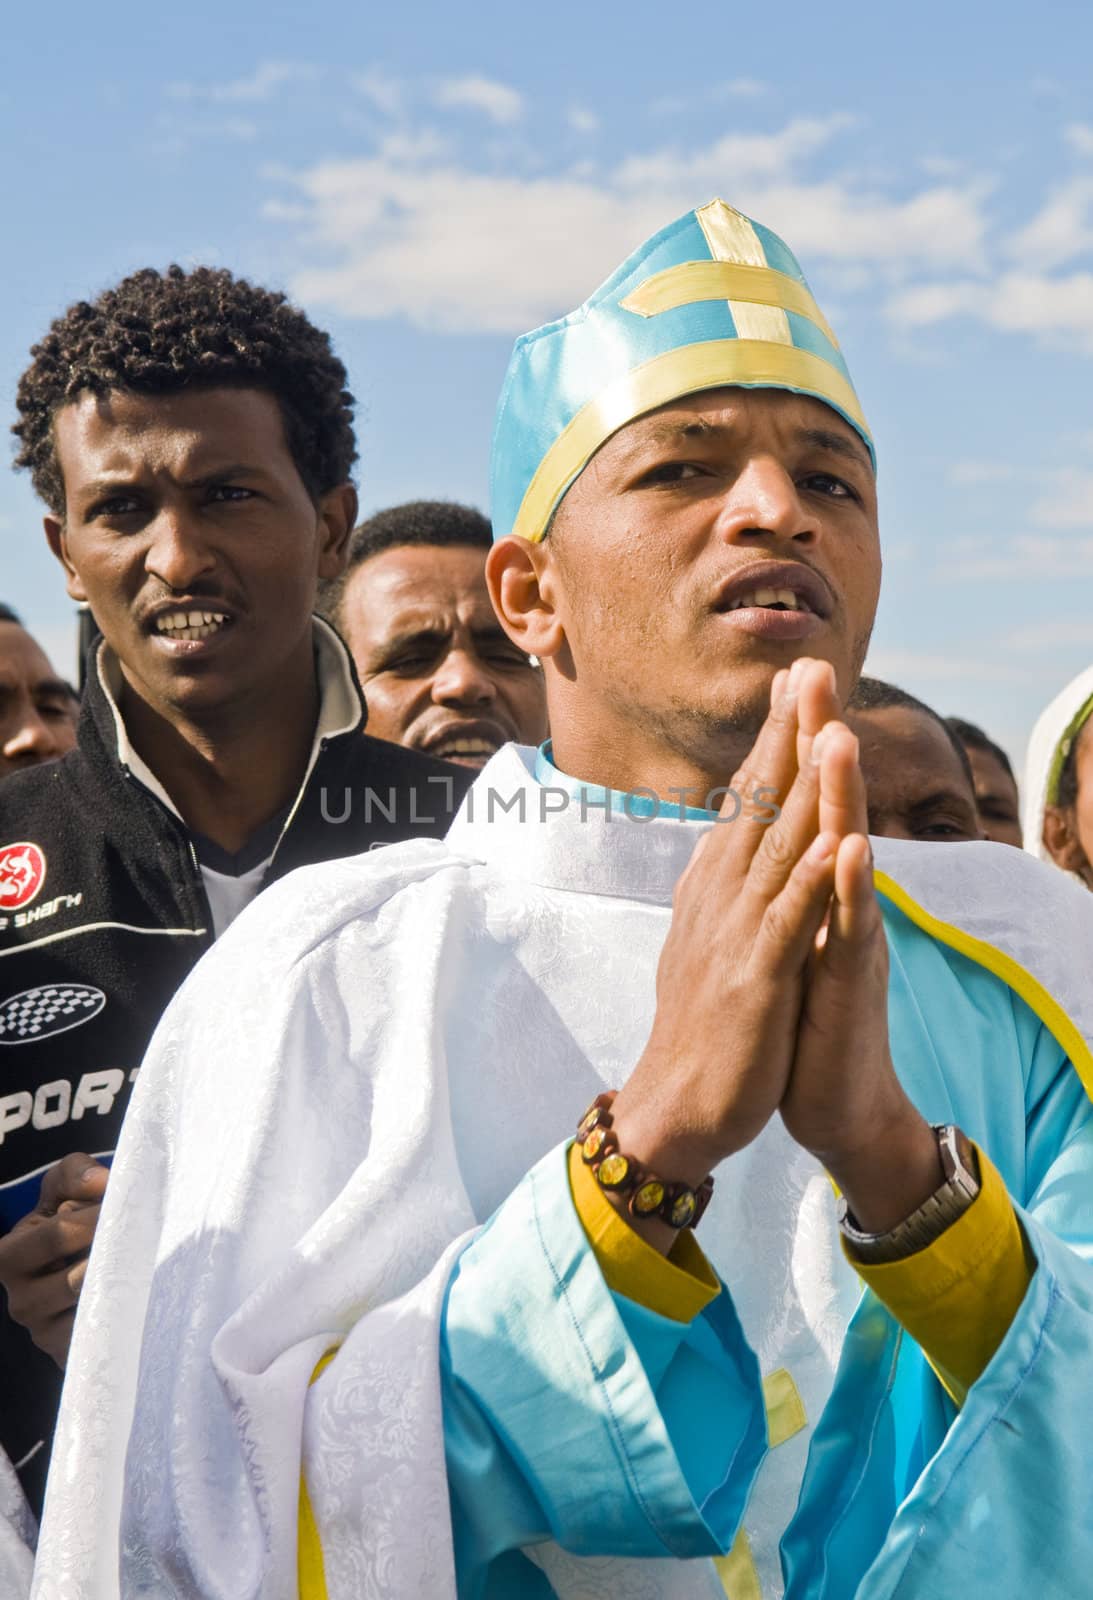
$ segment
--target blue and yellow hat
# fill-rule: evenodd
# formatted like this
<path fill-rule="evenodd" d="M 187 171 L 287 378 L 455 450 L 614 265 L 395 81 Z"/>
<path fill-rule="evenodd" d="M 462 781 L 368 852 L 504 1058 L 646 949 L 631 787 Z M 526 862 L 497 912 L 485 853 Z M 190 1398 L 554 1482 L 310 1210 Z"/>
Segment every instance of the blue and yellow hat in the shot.
<path fill-rule="evenodd" d="M 726 385 L 781 388 L 815 397 L 834 408 L 858 431 L 873 457 L 873 443 L 834 334 L 814 300 L 793 254 L 776 235 L 718 199 L 680 217 L 638 248 L 576 312 L 521 337 L 514 347 L 499 405 L 491 460 L 491 501 L 495 539 L 511 533 L 539 541 L 567 490 L 605 440 L 633 419 L 683 395 Z"/>

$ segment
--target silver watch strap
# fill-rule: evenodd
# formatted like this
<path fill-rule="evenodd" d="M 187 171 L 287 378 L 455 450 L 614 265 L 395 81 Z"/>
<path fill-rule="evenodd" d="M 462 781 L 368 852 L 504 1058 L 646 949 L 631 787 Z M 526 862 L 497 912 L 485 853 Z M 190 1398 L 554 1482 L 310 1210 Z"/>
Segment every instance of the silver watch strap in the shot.
<path fill-rule="evenodd" d="M 866 1233 L 859 1228 L 844 1198 L 839 1202 L 839 1227 L 855 1258 L 864 1264 L 876 1264 L 903 1259 L 929 1246 L 967 1210 L 980 1192 L 980 1183 L 974 1147 L 957 1126 L 933 1125 L 946 1182 L 918 1208 L 893 1228 L 881 1234 Z"/>

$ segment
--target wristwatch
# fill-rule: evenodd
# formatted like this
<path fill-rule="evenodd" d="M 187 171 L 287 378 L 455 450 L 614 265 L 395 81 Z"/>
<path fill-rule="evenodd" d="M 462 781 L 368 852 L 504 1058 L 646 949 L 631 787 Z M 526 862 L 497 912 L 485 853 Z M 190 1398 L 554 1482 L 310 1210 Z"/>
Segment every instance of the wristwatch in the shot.
<path fill-rule="evenodd" d="M 865 1265 L 900 1260 L 927 1247 L 964 1213 L 979 1194 L 981 1185 L 975 1148 L 956 1125 L 933 1125 L 946 1181 L 923 1204 L 897 1225 L 884 1233 L 874 1234 L 861 1231 L 844 1198 L 838 1201 L 838 1219 L 840 1230 L 854 1257 Z"/>

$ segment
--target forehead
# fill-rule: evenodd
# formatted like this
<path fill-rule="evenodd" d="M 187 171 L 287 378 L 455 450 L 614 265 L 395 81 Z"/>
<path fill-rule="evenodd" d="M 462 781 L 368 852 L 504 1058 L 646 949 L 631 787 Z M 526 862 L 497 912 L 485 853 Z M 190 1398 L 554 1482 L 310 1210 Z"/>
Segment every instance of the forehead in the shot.
<path fill-rule="evenodd" d="M 781 389 L 749 388 L 734 386 L 683 396 L 624 425 L 601 448 L 597 456 L 609 463 L 640 449 L 686 439 L 697 440 L 758 432 L 769 438 L 789 440 L 801 435 L 827 436 L 831 442 L 852 453 L 872 472 L 870 457 L 859 435 L 836 410 L 816 399 Z"/>
<path fill-rule="evenodd" d="M 85 390 L 55 414 L 53 428 L 58 457 L 64 472 L 129 473 L 140 470 L 215 470 L 216 465 L 250 460 L 263 465 L 289 458 L 280 406 L 273 395 L 263 390 L 225 387 L 149 395 L 116 389 L 100 396 Z"/>
<path fill-rule="evenodd" d="M 1016 795 L 1017 789 L 1016 780 L 994 753 L 976 745 L 969 744 L 965 749 L 977 784 L 998 791 L 1011 791 Z"/>
<path fill-rule="evenodd" d="M 0 621 L 0 677 L 10 680 L 14 678 L 27 683 L 33 683 L 54 677 L 53 669 L 41 647 L 20 624 Z"/>
<path fill-rule="evenodd" d="M 862 764 L 868 768 L 867 781 L 872 788 L 881 785 L 893 792 L 911 787 L 920 788 L 927 779 L 968 789 L 968 780 L 956 751 L 946 732 L 933 717 L 912 707 L 898 706 L 850 713 L 850 722 L 860 741 Z"/>
<path fill-rule="evenodd" d="M 382 633 L 397 625 L 402 627 L 419 618 L 423 624 L 456 611 L 482 613 L 491 622 L 495 619 L 485 580 L 485 550 L 474 546 L 396 546 L 368 559 L 351 573 L 347 582 L 343 604 L 357 622 L 362 623 L 373 633 Z"/>

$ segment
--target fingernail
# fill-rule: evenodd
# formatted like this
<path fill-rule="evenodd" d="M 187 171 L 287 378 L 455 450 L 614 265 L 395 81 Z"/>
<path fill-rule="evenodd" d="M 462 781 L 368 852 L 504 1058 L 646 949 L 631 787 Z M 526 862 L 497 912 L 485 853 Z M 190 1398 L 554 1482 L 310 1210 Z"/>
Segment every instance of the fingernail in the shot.
<path fill-rule="evenodd" d="M 828 730 L 826 726 L 819 731 L 812 741 L 809 757 L 811 764 L 819 765 L 822 757 L 823 751 L 828 740 Z"/>
<path fill-rule="evenodd" d="M 821 833 L 813 841 L 807 850 L 807 856 L 810 861 L 817 863 L 821 863 L 829 859 L 834 851 L 834 835 L 826 833 Z"/>
<path fill-rule="evenodd" d="M 797 658 L 791 665 L 789 672 L 788 689 L 793 692 L 798 687 L 806 665 L 806 658 Z"/>
<path fill-rule="evenodd" d="M 100 1164 L 92 1164 L 82 1172 L 80 1182 L 86 1182 L 104 1170 Z"/>

